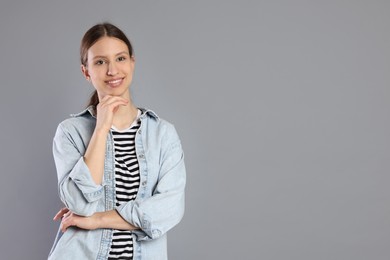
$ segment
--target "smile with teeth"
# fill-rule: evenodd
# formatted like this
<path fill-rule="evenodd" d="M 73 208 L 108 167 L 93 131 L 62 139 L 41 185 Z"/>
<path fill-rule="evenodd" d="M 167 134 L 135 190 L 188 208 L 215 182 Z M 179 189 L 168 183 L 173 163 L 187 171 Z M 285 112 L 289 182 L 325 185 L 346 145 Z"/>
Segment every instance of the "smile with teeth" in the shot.
<path fill-rule="evenodd" d="M 115 79 L 108 81 L 105 82 L 112 87 L 114 87 L 118 86 L 122 83 L 123 79 L 124 78 L 118 78 L 120 79 Z"/>

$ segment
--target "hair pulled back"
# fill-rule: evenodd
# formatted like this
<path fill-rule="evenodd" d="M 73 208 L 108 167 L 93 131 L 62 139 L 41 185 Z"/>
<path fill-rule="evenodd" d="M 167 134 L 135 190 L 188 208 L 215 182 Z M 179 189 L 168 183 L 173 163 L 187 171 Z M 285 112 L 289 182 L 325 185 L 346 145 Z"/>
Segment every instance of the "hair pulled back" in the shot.
<path fill-rule="evenodd" d="M 127 45 L 130 56 L 133 56 L 133 48 L 129 40 L 123 32 L 119 28 L 112 24 L 107 22 L 97 24 L 90 28 L 84 35 L 81 42 L 80 51 L 80 60 L 82 65 L 87 66 L 88 60 L 88 51 L 90 47 L 94 44 L 101 38 L 106 36 L 109 37 L 113 37 L 118 39 L 122 41 Z M 89 101 L 88 106 L 92 105 L 96 107 L 99 102 L 97 91 L 95 90 L 92 95 Z"/>

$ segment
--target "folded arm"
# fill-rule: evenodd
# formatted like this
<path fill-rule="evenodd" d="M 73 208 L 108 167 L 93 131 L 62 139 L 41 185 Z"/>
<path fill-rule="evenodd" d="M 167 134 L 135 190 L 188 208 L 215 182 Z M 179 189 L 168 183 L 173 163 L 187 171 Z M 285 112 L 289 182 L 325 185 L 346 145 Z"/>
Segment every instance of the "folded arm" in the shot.
<path fill-rule="evenodd" d="M 92 215 L 88 217 L 81 216 L 74 213 L 67 208 L 62 208 L 55 216 L 53 219 L 56 220 L 61 220 L 60 228 L 63 233 L 70 227 L 74 226 L 82 229 L 91 230 L 104 228 L 108 228 L 122 230 L 134 230 L 139 229 L 126 221 L 114 210 L 103 212 L 97 212 Z"/>
<path fill-rule="evenodd" d="M 179 223 L 184 214 L 185 192 L 186 174 L 184 162 L 184 155 L 178 137 L 175 142 L 170 144 L 164 152 L 162 163 L 160 167 L 159 179 L 153 192 L 152 196 L 146 199 L 137 199 L 120 205 L 116 209 L 121 216 L 128 222 L 135 226 L 141 229 L 134 232 L 137 236 L 137 240 L 145 240 L 156 239 L 163 235 L 169 230 Z"/>
<path fill-rule="evenodd" d="M 62 125 L 59 125 L 53 141 L 53 154 L 57 171 L 59 195 L 62 202 L 73 212 L 79 215 L 86 216 L 91 216 L 96 211 L 98 200 L 102 198 L 104 194 L 104 189 L 103 184 L 97 184 L 94 179 L 89 168 L 84 159 L 83 154 L 82 147 L 78 147 L 73 138 L 81 138 L 74 134 L 72 135 L 67 131 L 63 129 Z"/>

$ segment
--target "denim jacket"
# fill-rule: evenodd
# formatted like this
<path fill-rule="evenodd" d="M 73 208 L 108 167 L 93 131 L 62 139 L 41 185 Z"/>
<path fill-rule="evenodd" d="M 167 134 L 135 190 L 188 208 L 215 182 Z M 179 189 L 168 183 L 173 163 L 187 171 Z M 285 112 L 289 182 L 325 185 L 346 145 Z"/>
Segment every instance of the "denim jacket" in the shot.
<path fill-rule="evenodd" d="M 135 140 L 136 153 L 138 157 L 140 177 L 140 184 L 136 199 L 123 204 L 117 207 L 115 203 L 115 166 L 112 133 L 107 135 L 103 182 L 98 186 L 93 180 L 83 157 L 95 127 L 96 120 L 91 106 L 82 112 L 74 115 L 59 124 L 53 142 L 53 152 L 58 178 L 58 185 L 60 200 L 73 212 L 82 216 L 90 216 L 96 212 L 106 211 L 115 209 L 126 221 L 140 229 L 133 231 L 133 260 L 159 260 L 167 259 L 167 231 L 179 223 L 184 213 L 184 196 L 186 177 L 183 152 L 179 138 L 173 125 L 160 118 L 151 110 L 141 109 L 142 113 L 140 117 L 141 125 L 136 135 Z M 63 260 L 76 259 L 95 259 L 100 260 L 107 259 L 111 244 L 113 229 L 82 230 L 76 227 L 70 227 L 64 234 L 59 230 L 48 259 Z"/>

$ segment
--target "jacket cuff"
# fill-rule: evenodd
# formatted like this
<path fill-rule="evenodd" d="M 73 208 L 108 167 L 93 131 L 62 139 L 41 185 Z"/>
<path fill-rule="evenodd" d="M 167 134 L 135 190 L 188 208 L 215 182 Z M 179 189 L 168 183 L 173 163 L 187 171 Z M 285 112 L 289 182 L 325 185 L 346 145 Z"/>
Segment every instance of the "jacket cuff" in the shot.
<path fill-rule="evenodd" d="M 85 198 L 88 202 L 93 202 L 99 200 L 103 195 L 103 185 L 97 185 L 92 178 L 92 177 L 87 165 L 85 164 L 84 159 L 82 156 L 78 161 L 74 167 L 74 169 L 69 175 L 69 176 L 82 193 Z"/>
<path fill-rule="evenodd" d="M 120 205 L 115 208 L 119 215 L 129 223 L 135 226 L 140 228 L 140 230 L 131 231 L 136 235 L 137 241 L 150 240 L 158 238 L 162 235 L 161 231 L 157 229 L 153 229 L 150 219 L 147 215 L 141 212 L 134 213 L 133 211 L 137 210 L 138 207 L 134 207 L 135 201 L 131 201 Z M 129 211 L 128 207 L 132 207 L 132 210 Z M 128 212 L 132 212 L 131 216 L 128 215 Z M 143 216 L 140 218 L 137 216 Z"/>

